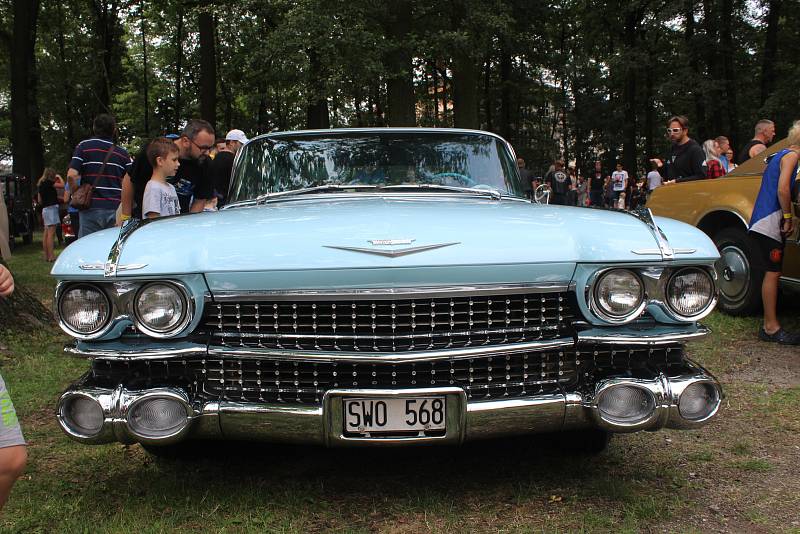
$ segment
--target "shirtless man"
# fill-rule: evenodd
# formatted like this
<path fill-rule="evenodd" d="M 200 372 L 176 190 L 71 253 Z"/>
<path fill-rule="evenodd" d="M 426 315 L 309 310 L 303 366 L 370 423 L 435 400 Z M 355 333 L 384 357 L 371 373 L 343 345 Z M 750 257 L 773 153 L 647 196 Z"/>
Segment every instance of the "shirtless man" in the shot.
<path fill-rule="evenodd" d="M 773 121 L 766 119 L 761 119 L 756 123 L 754 136 L 739 152 L 737 164 L 741 164 L 753 157 L 766 150 L 768 144 L 771 143 L 775 136 L 775 126 Z"/>

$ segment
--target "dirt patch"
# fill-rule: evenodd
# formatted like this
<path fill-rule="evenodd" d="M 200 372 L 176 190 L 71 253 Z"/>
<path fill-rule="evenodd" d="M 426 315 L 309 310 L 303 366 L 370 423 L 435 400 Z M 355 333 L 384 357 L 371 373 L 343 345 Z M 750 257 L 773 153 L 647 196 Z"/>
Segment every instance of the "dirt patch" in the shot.
<path fill-rule="evenodd" d="M 800 386 L 800 347 L 783 345 L 763 342 L 756 340 L 742 340 L 731 346 L 728 351 L 747 358 L 747 362 L 736 366 L 721 379 L 727 380 L 771 385 L 785 387 L 793 387 Z"/>

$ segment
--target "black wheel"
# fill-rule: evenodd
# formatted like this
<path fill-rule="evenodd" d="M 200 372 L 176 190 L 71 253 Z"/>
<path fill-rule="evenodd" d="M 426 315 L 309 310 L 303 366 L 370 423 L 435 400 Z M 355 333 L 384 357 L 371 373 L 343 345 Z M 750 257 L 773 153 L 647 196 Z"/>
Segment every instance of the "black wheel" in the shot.
<path fill-rule="evenodd" d="M 758 251 L 743 229 L 737 228 L 727 228 L 717 233 L 714 237 L 714 241 L 720 252 L 721 257 L 715 264 L 720 292 L 719 309 L 731 315 L 749 315 L 758 312 L 761 306 L 761 285 L 764 273 L 759 269 L 755 268 L 753 260 Z"/>

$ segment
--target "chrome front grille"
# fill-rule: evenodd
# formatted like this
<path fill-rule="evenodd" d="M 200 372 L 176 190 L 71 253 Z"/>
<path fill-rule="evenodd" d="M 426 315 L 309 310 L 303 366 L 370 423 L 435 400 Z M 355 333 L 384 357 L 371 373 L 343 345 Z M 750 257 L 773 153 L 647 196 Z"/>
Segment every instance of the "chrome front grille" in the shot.
<path fill-rule="evenodd" d="M 208 336 L 213 345 L 315 351 L 400 352 L 501 344 L 540 340 L 548 340 L 571 335 L 575 309 L 569 292 L 553 292 L 506 295 L 491 295 L 385 300 L 290 301 L 276 300 L 206 303 L 200 332 Z"/>
<path fill-rule="evenodd" d="M 427 388 L 441 386 L 462 387 L 470 400 L 514 398 L 564 391 L 576 391 L 606 376 L 635 376 L 645 368 L 649 376 L 661 371 L 668 373 L 671 366 L 683 364 L 683 351 L 680 346 L 643 348 L 623 348 L 606 345 L 587 345 L 582 347 L 474 357 L 454 360 L 441 360 L 406 363 L 373 362 L 365 363 L 337 362 L 319 362 L 289 358 L 276 359 L 229 356 L 151 360 L 116 361 L 97 359 L 93 361 L 92 375 L 95 381 L 110 388 L 120 383 L 131 389 L 172 385 L 184 388 L 193 395 L 204 399 L 256 403 L 321 404 L 323 394 L 330 389 L 357 389 Z"/>

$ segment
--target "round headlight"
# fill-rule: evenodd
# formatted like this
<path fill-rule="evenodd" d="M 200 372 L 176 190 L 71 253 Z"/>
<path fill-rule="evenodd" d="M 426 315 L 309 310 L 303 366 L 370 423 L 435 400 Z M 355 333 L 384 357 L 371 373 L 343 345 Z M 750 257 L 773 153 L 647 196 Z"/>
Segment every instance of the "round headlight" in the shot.
<path fill-rule="evenodd" d="M 188 423 L 188 414 L 184 404 L 172 398 L 157 397 L 153 398 L 143 398 L 131 406 L 128 416 L 128 423 L 132 431 L 141 437 L 154 438 L 171 436 L 184 428 Z"/>
<path fill-rule="evenodd" d="M 655 411 L 655 401 L 652 394 L 644 388 L 633 386 L 621 385 L 610 388 L 602 393 L 597 402 L 598 408 L 605 420 L 620 424 L 635 424 L 645 420 Z"/>
<path fill-rule="evenodd" d="M 709 273 L 703 269 L 695 268 L 687 268 L 676 273 L 669 281 L 667 287 L 667 301 L 670 307 L 674 312 L 682 317 L 694 317 L 704 312 L 713 301 L 715 293 L 715 285 Z"/>
<path fill-rule="evenodd" d="M 91 335 L 101 330 L 108 322 L 111 312 L 111 307 L 106 294 L 96 287 L 89 285 L 77 285 L 69 288 L 61 295 L 58 307 L 59 315 L 62 322 L 67 328 L 80 335 Z"/>
<path fill-rule="evenodd" d="M 614 269 L 603 274 L 596 282 L 594 292 L 594 300 L 601 314 L 607 316 L 603 318 L 613 320 L 623 320 L 635 313 L 640 307 L 644 296 L 642 283 L 637 275 L 630 271 L 622 269 Z"/>
<path fill-rule="evenodd" d="M 182 322 L 187 316 L 187 303 L 181 291 L 171 284 L 163 283 L 153 283 L 145 286 L 138 293 L 135 300 L 135 310 L 139 323 L 145 329 L 157 334 L 167 334 L 182 326 Z"/>
<path fill-rule="evenodd" d="M 62 418 L 65 424 L 74 432 L 84 436 L 93 436 L 99 433 L 102 428 L 104 420 L 103 409 L 95 400 L 80 396 L 76 396 L 66 401 L 61 412 Z"/>
<path fill-rule="evenodd" d="M 698 421 L 706 418 L 712 414 L 716 409 L 719 402 L 719 396 L 716 389 L 710 383 L 695 383 L 690 385 L 681 393 L 678 405 L 681 416 L 689 420 Z"/>

